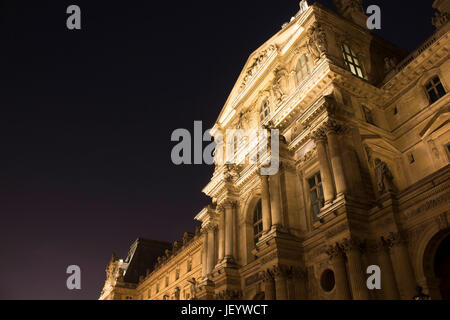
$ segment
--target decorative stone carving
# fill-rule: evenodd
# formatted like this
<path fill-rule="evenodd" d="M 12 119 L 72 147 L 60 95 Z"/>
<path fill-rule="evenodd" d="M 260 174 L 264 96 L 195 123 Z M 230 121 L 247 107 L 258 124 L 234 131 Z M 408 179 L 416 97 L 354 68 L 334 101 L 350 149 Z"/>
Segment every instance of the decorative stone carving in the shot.
<path fill-rule="evenodd" d="M 231 290 L 227 289 L 222 291 L 217 294 L 216 295 L 216 299 L 219 300 L 239 300 L 241 299 L 243 295 L 241 290 Z"/>
<path fill-rule="evenodd" d="M 353 250 L 357 250 L 361 251 L 364 249 L 365 245 L 364 241 L 359 240 L 361 239 L 355 238 L 354 237 L 349 239 L 347 238 L 345 238 L 340 244 L 340 246 L 345 253 L 347 253 Z"/>
<path fill-rule="evenodd" d="M 264 271 L 261 271 L 259 274 L 259 278 L 263 280 L 263 282 L 272 281 L 273 281 L 273 276 L 272 272 L 268 269 Z"/>
<path fill-rule="evenodd" d="M 175 290 L 173 294 L 175 300 L 180 300 L 180 288 L 176 287 L 178 288 L 175 288 Z"/>
<path fill-rule="evenodd" d="M 315 57 L 316 61 L 327 51 L 327 46 L 328 46 L 326 38 L 326 35 L 321 26 L 319 22 L 315 22 L 310 28 L 308 31 L 309 41 L 308 39 L 307 46 L 310 54 L 314 57 Z"/>
<path fill-rule="evenodd" d="M 333 260 L 335 258 L 341 257 L 343 255 L 343 251 L 340 245 L 336 243 L 335 245 L 327 246 L 329 247 L 325 249 L 326 255 L 327 253 L 330 259 L 331 260 Z"/>
<path fill-rule="evenodd" d="M 323 129 L 322 130 L 321 128 L 316 130 L 310 134 L 310 138 L 317 144 L 319 142 L 325 142 L 327 139 L 326 135 Z"/>
<path fill-rule="evenodd" d="M 192 300 L 195 300 L 196 298 L 198 286 L 198 284 L 195 278 L 193 278 L 187 281 L 190 283 L 190 295 Z"/>
<path fill-rule="evenodd" d="M 272 86 L 272 91 L 275 102 L 275 105 L 281 103 L 284 98 L 286 97 L 287 85 L 287 74 L 286 70 L 282 69 L 277 69 L 273 72 L 275 73 L 275 77 Z"/>
<path fill-rule="evenodd" d="M 448 228 L 449 224 L 446 212 L 443 213 L 439 215 L 440 216 L 435 217 L 435 221 L 437 225 L 440 230 L 444 230 Z"/>
<path fill-rule="evenodd" d="M 447 23 L 449 19 L 449 14 L 450 13 L 437 11 L 436 13 L 435 11 L 435 17 L 432 18 L 432 24 L 437 28 L 435 29 L 439 29 Z"/>
<path fill-rule="evenodd" d="M 337 8 L 340 13 L 343 14 L 349 11 L 363 11 L 362 0 L 333 0 L 333 1 Z"/>
<path fill-rule="evenodd" d="M 286 265 L 278 264 L 273 266 L 272 271 L 274 277 L 288 277 L 291 273 L 291 267 L 290 267 Z"/>
<path fill-rule="evenodd" d="M 331 119 L 324 123 L 322 127 L 325 133 L 333 132 L 334 133 L 339 133 L 341 130 L 341 126 L 335 121 Z"/>
<path fill-rule="evenodd" d="M 380 194 L 380 195 L 385 193 L 388 192 L 394 191 L 393 178 L 392 174 L 389 168 L 386 163 L 382 161 L 378 158 L 376 158 L 375 161 L 375 171 L 377 182 L 377 187 Z"/>
<path fill-rule="evenodd" d="M 384 71 L 386 74 L 388 73 L 395 68 L 398 62 L 396 58 L 394 57 L 385 57 L 384 62 Z"/>
<path fill-rule="evenodd" d="M 253 60 L 251 64 L 247 69 L 242 83 L 240 87 L 240 91 L 242 91 L 250 80 L 256 75 L 261 68 L 261 67 L 267 60 L 269 56 L 272 52 L 276 50 L 276 49 L 275 45 L 270 45 L 268 48 L 260 52 Z"/>
<path fill-rule="evenodd" d="M 393 246 L 397 246 L 405 243 L 405 240 L 403 236 L 398 232 L 392 232 L 386 237 L 382 237 L 382 240 L 385 245 L 389 248 L 392 248 Z"/>
<path fill-rule="evenodd" d="M 307 1 L 305 0 L 301 0 L 299 4 L 300 9 L 298 13 L 298 15 L 302 14 L 303 13 L 309 9 L 309 5 Z"/>

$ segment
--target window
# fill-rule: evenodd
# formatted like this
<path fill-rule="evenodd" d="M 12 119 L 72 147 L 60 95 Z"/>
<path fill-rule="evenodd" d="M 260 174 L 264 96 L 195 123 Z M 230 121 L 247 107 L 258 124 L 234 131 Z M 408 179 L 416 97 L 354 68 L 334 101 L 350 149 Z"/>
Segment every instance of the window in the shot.
<path fill-rule="evenodd" d="M 156 293 L 159 293 L 160 289 L 160 286 L 158 282 L 156 285 Z"/>
<path fill-rule="evenodd" d="M 324 200 L 322 184 L 320 172 L 308 179 L 308 182 L 310 190 L 310 198 L 313 212 L 314 216 L 314 219 L 317 220 L 319 214 L 321 209 L 324 205 Z"/>
<path fill-rule="evenodd" d="M 254 239 L 254 243 L 256 244 L 261 236 L 262 234 L 263 229 L 262 216 L 262 211 L 261 200 L 259 200 L 254 210 L 253 217 L 253 221 Z"/>
<path fill-rule="evenodd" d="M 178 280 L 180 277 L 180 270 L 178 269 L 176 269 L 175 278 L 175 280 Z"/>
<path fill-rule="evenodd" d="M 148 299 L 152 298 L 151 297 L 151 287 L 148 291 Z"/>
<path fill-rule="evenodd" d="M 165 287 L 168 287 L 169 283 L 169 279 L 167 276 L 165 279 Z"/>
<path fill-rule="evenodd" d="M 438 76 L 436 76 L 433 78 L 425 84 L 425 86 L 430 102 L 430 103 L 434 103 L 446 94 L 445 90 Z"/>
<path fill-rule="evenodd" d="M 270 111 L 269 105 L 269 101 L 266 97 L 266 99 L 264 99 L 260 108 L 260 118 L 261 122 L 269 115 Z"/>
<path fill-rule="evenodd" d="M 344 59 L 346 65 L 353 75 L 357 76 L 360 78 L 364 79 L 362 68 L 359 60 L 354 52 L 347 44 L 343 44 L 342 47 Z"/>
<path fill-rule="evenodd" d="M 309 63 L 308 56 L 305 54 L 301 56 L 297 64 L 296 70 L 298 83 L 299 82 L 301 81 L 308 75 L 310 71 L 310 69 Z"/>

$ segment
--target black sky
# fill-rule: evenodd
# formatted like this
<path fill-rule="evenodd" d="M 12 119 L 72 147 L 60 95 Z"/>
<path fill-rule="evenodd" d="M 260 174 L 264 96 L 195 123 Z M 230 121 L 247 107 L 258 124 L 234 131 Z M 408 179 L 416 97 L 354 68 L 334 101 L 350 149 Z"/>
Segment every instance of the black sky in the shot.
<path fill-rule="evenodd" d="M 279 30 L 298 10 L 298 0 L 270 1 L 243 0 L 235 1 L 108 1 L 56 0 L 25 1 L 0 1 L 0 147 L 0 252 L 2 259 L 0 267 L 0 299 L 97 299 L 104 281 L 104 269 L 113 251 L 124 257 L 130 244 L 139 236 L 171 241 L 194 229 L 193 218 L 209 200 L 200 192 L 209 180 L 213 168 L 206 166 L 174 166 L 170 160 L 170 134 L 177 128 L 193 129 L 193 120 L 202 120 L 206 129 L 213 124 L 249 54 Z M 404 49 L 412 50 L 433 32 L 431 1 L 384 1 L 366 0 L 364 5 L 379 4 L 382 10 L 382 29 L 379 34 Z M 82 291 L 70 292 L 65 287 L 67 265 L 78 264 L 82 270 Z M 71 4 L 80 5 L 82 12 L 82 31 L 69 31 L 66 27 L 66 8 Z M 318 1 L 330 7 L 330 1 Z"/>

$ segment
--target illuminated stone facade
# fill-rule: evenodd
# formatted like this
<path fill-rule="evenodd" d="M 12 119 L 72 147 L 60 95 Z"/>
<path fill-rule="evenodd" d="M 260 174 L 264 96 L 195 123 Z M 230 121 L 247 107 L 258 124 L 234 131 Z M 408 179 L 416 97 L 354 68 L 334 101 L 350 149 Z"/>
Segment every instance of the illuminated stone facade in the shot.
<path fill-rule="evenodd" d="M 449 186 L 450 136 L 449 132 L 450 84 L 448 1 L 435 0 L 436 17 L 432 19 L 437 31 L 410 55 L 369 32 L 360 1 L 335 0 L 339 14 L 317 4 L 309 6 L 302 0 L 300 12 L 275 35 L 251 55 L 215 124 L 216 130 L 274 128 L 280 130 L 280 169 L 277 175 L 260 176 L 258 164 L 217 165 L 210 182 L 203 191 L 213 202 L 196 216 L 203 226 L 194 234 L 186 234 L 182 243 L 176 243 L 132 284 L 123 280 L 133 256 L 122 261 L 114 256 L 107 269 L 107 280 L 100 299 L 408 299 L 413 299 L 419 285 L 432 299 L 449 298 L 449 278 L 450 190 Z M 382 290 L 368 290 L 366 268 L 371 265 L 381 266 Z"/>

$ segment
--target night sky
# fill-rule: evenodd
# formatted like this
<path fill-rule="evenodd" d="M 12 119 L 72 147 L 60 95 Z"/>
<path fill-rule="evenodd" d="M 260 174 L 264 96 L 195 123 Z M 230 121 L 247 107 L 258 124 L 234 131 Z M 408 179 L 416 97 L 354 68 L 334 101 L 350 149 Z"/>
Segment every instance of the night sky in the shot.
<path fill-rule="evenodd" d="M 277 32 L 298 10 L 298 0 L 270 1 L 245 0 L 221 1 L 115 1 L 49 0 L 31 1 L 0 1 L 0 139 L 1 143 L 0 164 L 0 299 L 97 299 L 104 282 L 104 271 L 113 251 L 124 258 L 131 243 L 138 237 L 169 241 L 180 239 L 185 231 L 194 231 L 194 217 L 209 201 L 200 191 L 208 183 L 213 168 L 206 165 L 174 166 L 169 155 L 175 143 L 170 141 L 171 132 L 178 128 L 185 128 L 192 132 L 194 119 L 203 121 L 205 130 L 213 125 L 249 54 Z M 364 5 L 379 4 L 382 10 L 382 30 L 377 33 L 404 49 L 412 50 L 431 34 L 432 1 L 365 0 Z M 72 4 L 80 5 L 82 13 L 82 31 L 69 31 L 66 27 L 66 8 Z M 66 268 L 74 263 L 82 269 L 82 291 L 69 291 L 66 287 Z M 331 1 L 318 1 L 329 6 Z"/>

